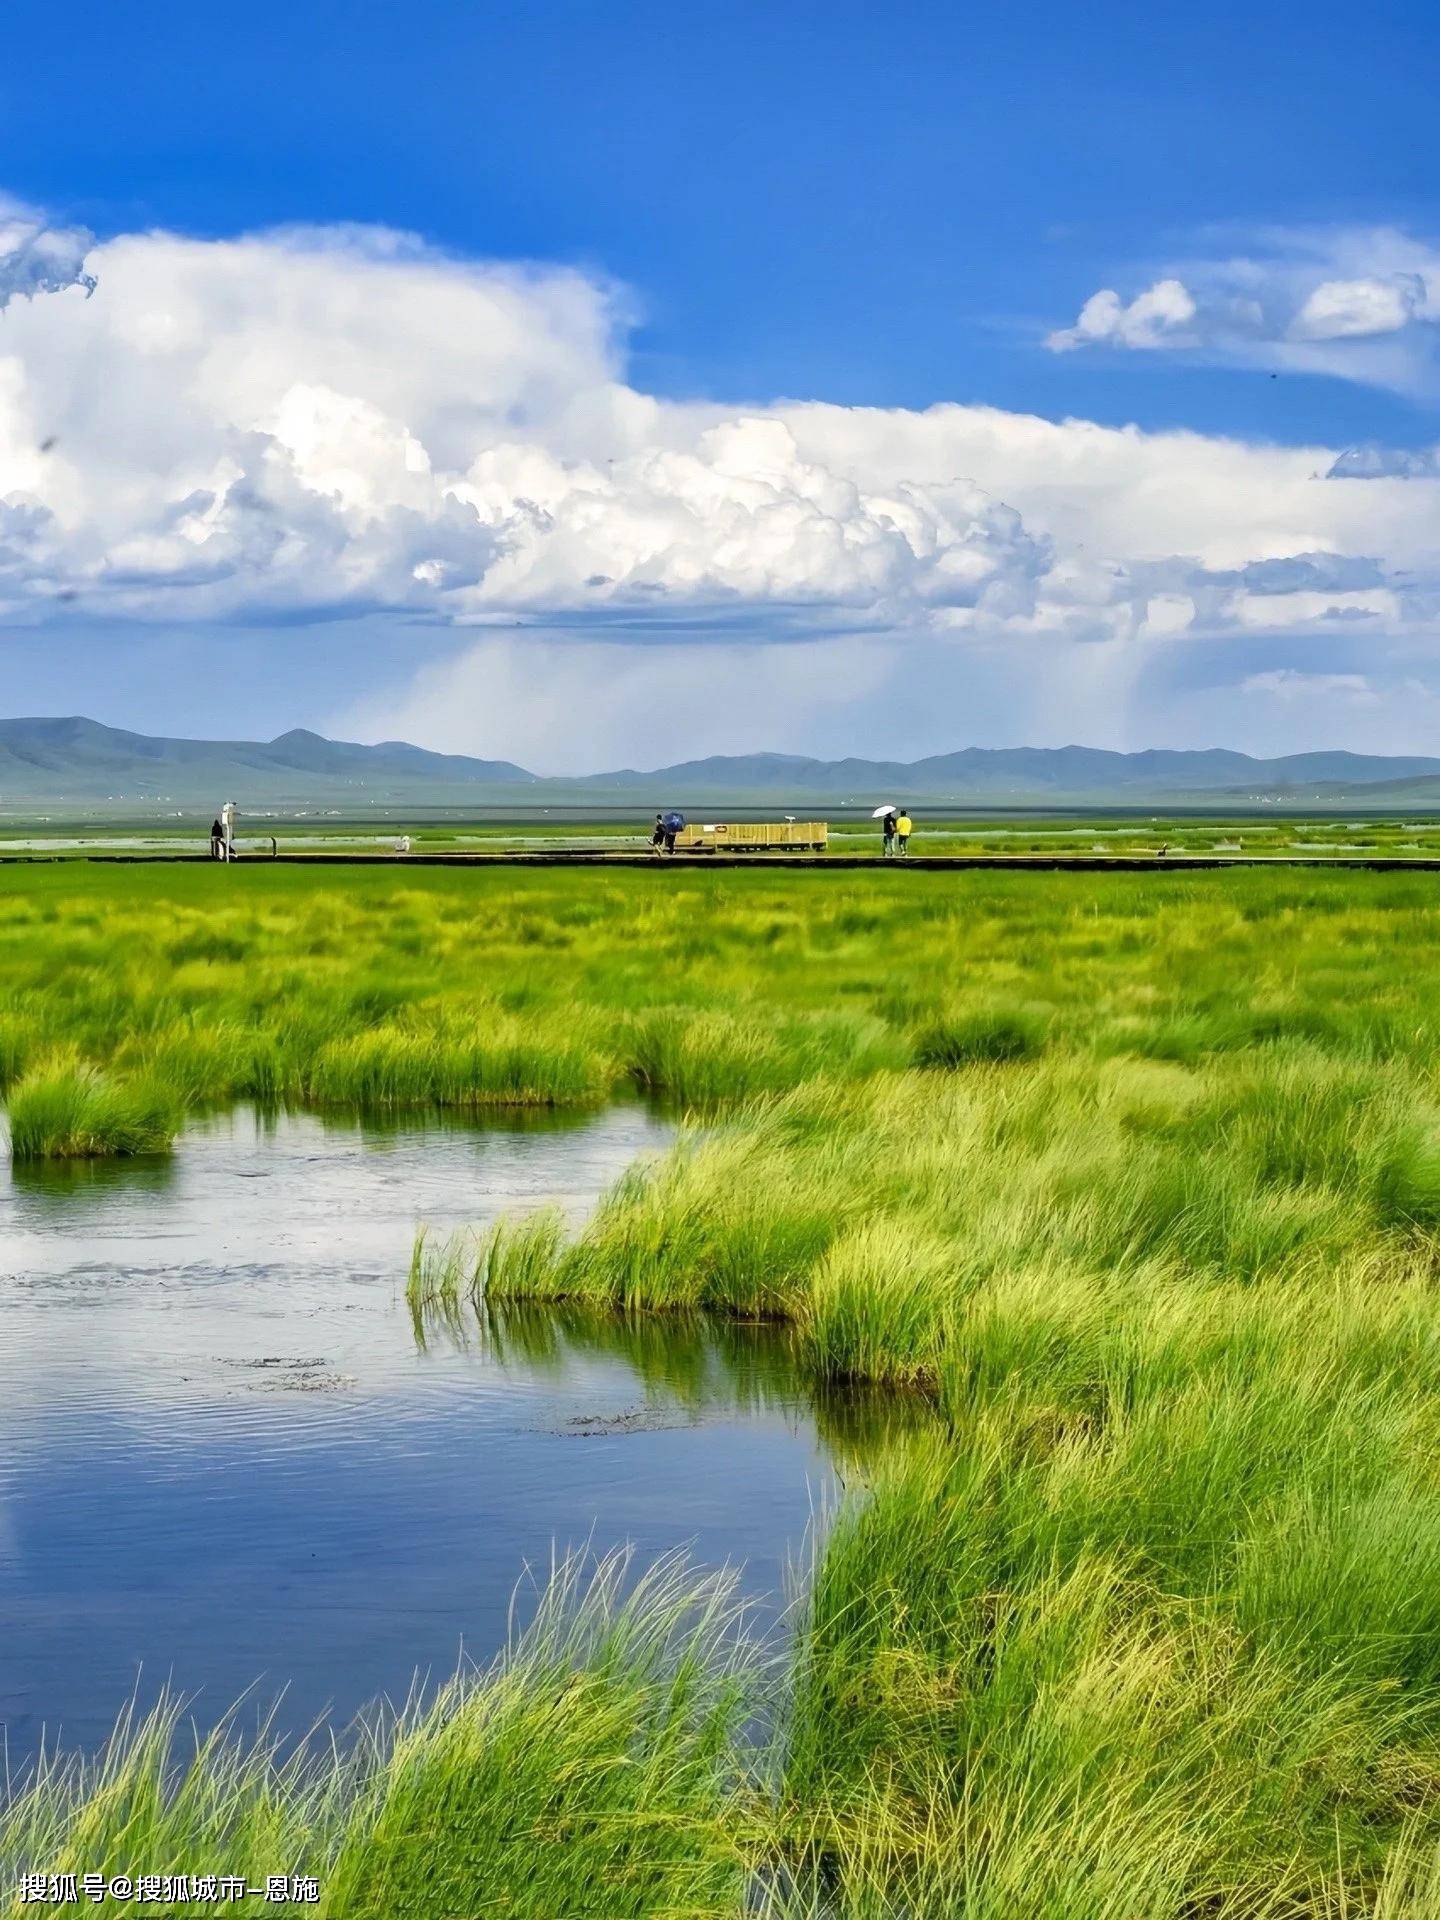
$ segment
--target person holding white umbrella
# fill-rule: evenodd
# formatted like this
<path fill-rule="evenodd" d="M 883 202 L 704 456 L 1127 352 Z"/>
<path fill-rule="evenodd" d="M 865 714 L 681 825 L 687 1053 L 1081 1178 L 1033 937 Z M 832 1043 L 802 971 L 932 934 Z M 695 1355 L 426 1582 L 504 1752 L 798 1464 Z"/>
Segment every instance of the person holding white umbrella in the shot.
<path fill-rule="evenodd" d="M 882 819 L 883 847 L 883 857 L 888 858 L 892 857 L 894 851 L 895 829 L 898 809 L 891 803 L 885 803 L 873 810 L 872 817 Z"/>

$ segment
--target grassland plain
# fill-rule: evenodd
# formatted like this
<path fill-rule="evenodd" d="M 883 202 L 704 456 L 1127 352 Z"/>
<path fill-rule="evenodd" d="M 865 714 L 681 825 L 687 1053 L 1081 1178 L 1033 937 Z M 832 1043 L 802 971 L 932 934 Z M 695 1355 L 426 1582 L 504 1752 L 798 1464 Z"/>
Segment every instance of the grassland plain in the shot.
<path fill-rule="evenodd" d="M 738 1649 L 722 1602 L 669 1567 L 626 1604 L 610 1575 L 586 1598 L 569 1581 L 539 1631 L 500 1667 L 357 1747 L 297 1760 L 211 1748 L 178 1769 L 164 1725 L 126 1732 L 100 1772 L 58 1767 L 11 1801 L 0 1856 L 42 1866 L 180 1871 L 230 1837 L 251 1871 L 316 1871 L 334 1914 L 675 1914 L 1062 1920 L 1440 1920 L 1440 1080 L 1440 897 L 1428 876 L 1257 872 L 1181 875 L 234 872 L 88 869 L 14 873 L 0 940 L 0 1045 L 17 1148 L 68 1151 L 217 1100 L 580 1104 L 639 1089 L 694 1110 L 672 1154 L 625 1177 L 577 1238 L 544 1212 L 469 1242 L 419 1246 L 410 1279 L 417 1321 L 553 1300 L 565 1315 L 706 1311 L 786 1320 L 822 1401 L 838 1380 L 869 1380 L 911 1410 L 834 1523 L 780 1666 Z"/>

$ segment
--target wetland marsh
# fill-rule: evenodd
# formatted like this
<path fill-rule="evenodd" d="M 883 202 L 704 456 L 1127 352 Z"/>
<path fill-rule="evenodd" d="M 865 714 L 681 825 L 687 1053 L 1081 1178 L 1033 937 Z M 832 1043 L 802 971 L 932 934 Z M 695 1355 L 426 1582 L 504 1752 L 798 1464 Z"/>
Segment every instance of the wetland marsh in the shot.
<path fill-rule="evenodd" d="M 295 871 L 14 870 L 0 934 L 0 1049 L 17 1152 L 13 1207 L 86 1207 L 111 1178 L 178 1179 L 238 1101 L 324 1139 L 358 1110 L 406 1128 L 446 1115 L 589 1115 L 639 1148 L 673 1125 L 661 1152 L 606 1160 L 593 1212 L 528 1186 L 503 1222 L 466 1174 L 448 1205 L 422 1179 L 391 1220 L 389 1313 L 415 1315 L 406 1368 L 464 1368 L 467 1340 L 503 1367 L 508 1314 L 526 1352 L 579 1348 L 607 1380 L 647 1378 L 636 1352 L 704 1353 L 703 1377 L 785 1384 L 718 1389 L 723 1422 L 780 1419 L 792 1451 L 764 1505 L 790 1500 L 826 1451 L 850 1484 L 785 1632 L 739 1632 L 706 1567 L 573 1569 L 500 1664 L 348 1748 L 166 1747 L 168 1726 L 127 1733 L 99 1772 L 59 1767 L 12 1794 L 0 1855 L 118 1867 L 226 1852 L 248 1872 L 314 1871 L 334 1916 L 621 1914 L 997 1920 L 1432 1920 L 1440 1910 L 1440 1077 L 1440 902 L 1431 876 L 1260 872 L 1123 875 Z M 648 1555 L 676 1537 L 607 1526 L 600 1493 L 562 1487 L 526 1521 L 579 1507 Z M 748 1550 L 750 1592 L 769 1591 L 784 1524 Z M 219 1291 L 242 1327 L 267 1294 L 234 1278 Z M 683 1405 L 684 1363 L 655 1361 L 657 1403 Z M 114 1119 L 143 1109 L 164 1122 L 140 1145 Z M 458 1441 L 438 1479 L 464 1491 L 467 1457 Z M 758 1522 L 740 1479 L 732 1539 Z M 855 1392 L 894 1418 L 837 1414 Z M 412 1596 L 395 1634 L 425 1637 Z M 669 1435 L 654 1440 L 658 1513 Z"/>

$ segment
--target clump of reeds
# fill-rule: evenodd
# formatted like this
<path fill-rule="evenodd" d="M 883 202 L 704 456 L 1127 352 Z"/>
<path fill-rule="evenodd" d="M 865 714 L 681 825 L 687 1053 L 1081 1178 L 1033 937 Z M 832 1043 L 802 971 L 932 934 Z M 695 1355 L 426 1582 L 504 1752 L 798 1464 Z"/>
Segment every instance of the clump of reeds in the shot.
<path fill-rule="evenodd" d="M 156 1154 L 169 1150 L 182 1119 L 181 1106 L 168 1089 L 149 1079 L 118 1080 L 82 1063 L 62 1060 L 35 1068 L 12 1088 L 7 1106 L 12 1155 L 17 1161 Z"/>
<path fill-rule="evenodd" d="M 1003 1063 L 1032 1059 L 1044 1049 L 1048 1032 L 1044 1018 L 1025 1008 L 987 1008 L 965 1010 L 929 1022 L 916 1033 L 913 1046 L 913 1064 L 923 1068 L 953 1069 L 976 1063 Z"/>
<path fill-rule="evenodd" d="M 525 1217 L 498 1221 L 481 1239 L 473 1271 L 472 1296 L 498 1301 L 534 1299 L 554 1294 L 556 1272 L 565 1250 L 565 1221 L 559 1208 L 542 1208 Z"/>
<path fill-rule="evenodd" d="M 413 1312 L 436 1306 L 451 1308 L 474 1295 L 477 1266 L 475 1234 L 461 1229 L 437 1245 L 428 1224 L 417 1227 L 413 1241 L 407 1281 L 407 1300 Z"/>
<path fill-rule="evenodd" d="M 898 1040 L 879 1020 L 844 1010 L 795 1011 L 767 1008 L 740 1013 L 728 1008 L 677 1006 L 650 1010 L 629 1022 L 618 1035 L 628 1077 L 640 1088 L 678 1104 L 700 1108 L 738 1102 L 818 1076 L 857 1077 L 903 1062 Z"/>
<path fill-rule="evenodd" d="M 117 1067 L 168 1087 L 188 1110 L 243 1099 L 271 1105 L 299 1091 L 287 1036 L 255 1023 L 199 1018 L 193 1010 L 186 1018 L 131 1037 L 117 1054 Z"/>
<path fill-rule="evenodd" d="M 524 1022 L 503 1016 L 475 1027 L 383 1025 L 325 1043 L 305 1070 L 302 1081 L 307 1098 L 320 1103 L 359 1106 L 437 1105 L 451 1107 L 556 1107 L 592 1104 L 605 1097 L 611 1074 L 602 1056 L 582 1038 L 561 1033 L 553 1023 Z"/>

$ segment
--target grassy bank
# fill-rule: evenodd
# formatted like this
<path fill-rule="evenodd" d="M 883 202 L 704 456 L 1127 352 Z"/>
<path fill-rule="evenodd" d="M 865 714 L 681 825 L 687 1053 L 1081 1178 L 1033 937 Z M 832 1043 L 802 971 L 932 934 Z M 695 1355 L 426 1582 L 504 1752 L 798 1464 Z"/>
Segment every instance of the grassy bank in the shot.
<path fill-rule="evenodd" d="M 169 1902 L 185 1914 L 284 1912 L 263 1896 L 267 1877 L 313 1877 L 322 1888 L 318 1903 L 289 1908 L 342 1920 L 449 1920 L 458 1915 L 503 1913 L 518 1920 L 628 1920 L 629 1916 L 737 1914 L 757 1851 L 757 1796 L 742 1763 L 741 1718 L 759 1699 L 759 1675 L 736 1634 L 737 1617 L 723 1585 L 691 1578 L 679 1564 L 661 1564 L 628 1587 L 626 1563 L 612 1559 L 587 1576 L 577 1564 L 560 1570 L 532 1627 L 489 1669 L 464 1671 L 434 1696 L 374 1717 L 340 1746 L 318 1736 L 297 1750 L 224 1729 L 196 1743 L 176 1702 L 120 1726 L 108 1750 L 92 1761 L 48 1761 L 0 1807 L 0 1869 L 5 1872 L 3 1911 L 20 1915 L 46 1908 L 15 1898 L 21 1872 L 243 1876 L 255 1897 L 216 1892 Z M 84 1910 L 109 1917 L 135 1912 L 133 1897 L 88 1899 Z"/>
<path fill-rule="evenodd" d="M 858 1376 L 927 1395 L 934 1428 L 896 1444 L 828 1542 L 803 1639 L 785 1780 L 792 1821 L 811 1836 L 801 1857 L 860 1904 L 881 1884 L 902 1911 L 936 1912 L 943 1887 L 967 1914 L 1084 1916 L 1372 1912 L 1400 1851 L 1440 1840 L 1440 1326 L 1435 1309 L 1440 1133 L 1430 1075 L 1407 1060 L 1333 1058 L 1311 1041 L 1290 1039 L 1186 1066 L 1125 1056 L 990 1060 L 795 1091 L 685 1140 L 668 1159 L 625 1179 L 574 1241 L 548 1213 L 496 1228 L 463 1257 L 419 1258 L 411 1287 L 420 1298 L 550 1299 L 634 1311 L 711 1311 L 787 1318 L 816 1379 Z"/>
<path fill-rule="evenodd" d="M 671 1155 L 626 1177 L 576 1237 L 549 1213 L 417 1252 L 409 1285 L 418 1323 L 550 1301 L 568 1318 L 698 1312 L 787 1322 L 820 1402 L 837 1381 L 866 1379 L 914 1411 L 864 1463 L 826 1544 L 781 1677 L 766 1680 L 704 1634 L 680 1663 L 705 1711 L 616 1720 L 618 1745 L 559 1756 L 524 1805 L 528 1848 L 558 1880 L 541 1908 L 491 1842 L 499 1803 L 422 1764 L 385 1833 L 474 1867 L 483 1900 L 441 1877 L 435 1912 L 771 1913 L 789 1920 L 1348 1920 L 1440 1917 L 1440 995 L 1440 912 L 1427 877 L 1237 874 L 1184 876 L 536 874 L 342 875 L 36 876 L 0 949 L 0 1002 L 14 1116 L 59 1051 L 112 1086 L 163 1085 L 183 1107 L 230 1097 L 459 1103 L 523 1097 L 574 1103 L 643 1088 L 697 1108 Z M 377 1790 L 344 1769 L 280 1791 L 339 1886 L 340 1831 L 372 1833 Z M 79 1779 L 46 1833 L 114 1843 L 104 1785 Z M 480 1706 L 462 1710 L 466 1780 L 514 1750 Z M 636 1905 L 612 1905 L 598 1832 L 626 1853 Z M 526 1738 L 562 1713 L 548 1670 Z M 607 1799 L 655 1760 L 663 1786 Z"/>

